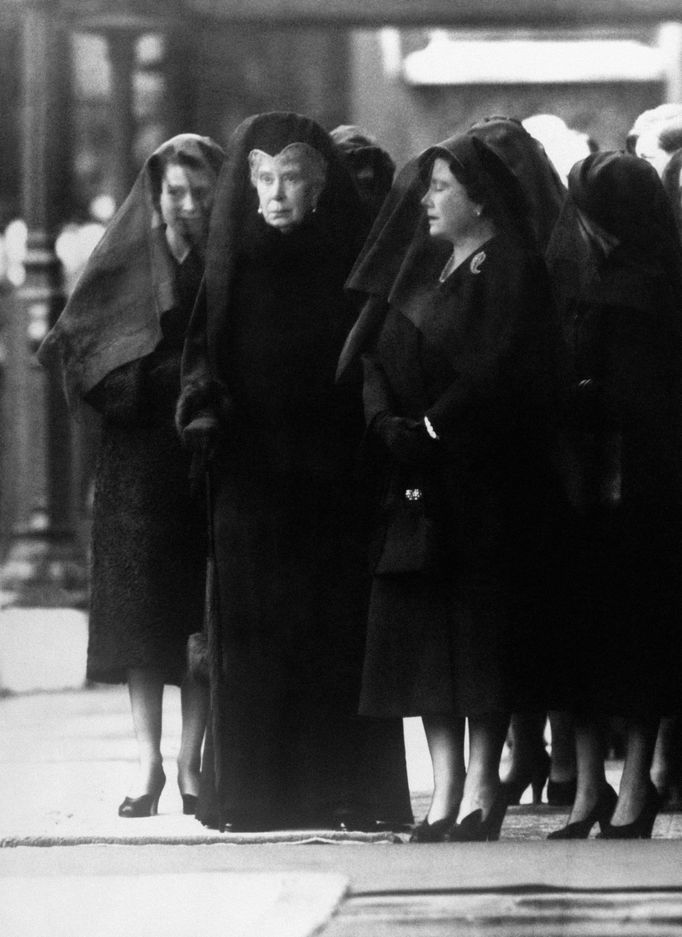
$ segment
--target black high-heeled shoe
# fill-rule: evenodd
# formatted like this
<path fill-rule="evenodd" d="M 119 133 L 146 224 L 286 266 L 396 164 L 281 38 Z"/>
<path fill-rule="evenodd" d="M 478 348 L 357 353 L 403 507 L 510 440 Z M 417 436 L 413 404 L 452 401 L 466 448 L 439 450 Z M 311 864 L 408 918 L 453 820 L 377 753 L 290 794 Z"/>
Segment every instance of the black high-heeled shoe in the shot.
<path fill-rule="evenodd" d="M 550 765 L 550 757 L 546 750 L 542 749 L 516 778 L 501 783 L 505 791 L 507 805 L 515 805 L 519 804 L 522 796 L 528 787 L 532 787 L 532 801 L 534 805 L 542 804 L 542 791 L 549 775 Z"/>
<path fill-rule="evenodd" d="M 613 813 L 618 798 L 616 792 L 610 785 L 606 784 L 600 793 L 593 808 L 583 820 L 573 822 L 547 835 L 547 839 L 559 840 L 568 839 L 587 839 L 594 824 L 598 822 L 602 831 L 603 831 Z"/>
<path fill-rule="evenodd" d="M 547 803 L 551 806 L 571 806 L 575 800 L 577 789 L 577 777 L 566 781 L 555 781 L 550 778 L 547 782 Z"/>
<path fill-rule="evenodd" d="M 198 797 L 194 795 L 181 793 L 181 797 L 183 806 L 183 815 L 195 815 L 198 802 Z"/>
<path fill-rule="evenodd" d="M 483 820 L 483 811 L 479 808 L 468 815 L 450 829 L 447 839 L 451 842 L 476 842 L 495 841 L 499 840 L 501 828 L 507 809 L 506 791 L 502 790 L 502 786 L 486 817 Z"/>
<path fill-rule="evenodd" d="M 166 782 L 166 778 L 162 769 L 160 773 L 157 777 L 153 790 L 136 798 L 126 797 L 119 807 L 118 812 L 119 817 L 130 818 L 139 818 L 153 816 L 157 815 L 159 799 Z"/>
<path fill-rule="evenodd" d="M 448 837 L 448 833 L 455 824 L 457 815 L 458 807 L 455 810 L 442 819 L 429 823 L 428 818 L 424 818 L 413 830 L 408 842 L 422 843 L 445 842 Z"/>
<path fill-rule="evenodd" d="M 628 824 L 614 826 L 609 821 L 602 826 L 599 838 L 608 839 L 647 839 L 651 838 L 654 823 L 662 802 L 662 798 L 654 785 L 650 783 L 648 787 L 645 803 L 636 819 Z"/>

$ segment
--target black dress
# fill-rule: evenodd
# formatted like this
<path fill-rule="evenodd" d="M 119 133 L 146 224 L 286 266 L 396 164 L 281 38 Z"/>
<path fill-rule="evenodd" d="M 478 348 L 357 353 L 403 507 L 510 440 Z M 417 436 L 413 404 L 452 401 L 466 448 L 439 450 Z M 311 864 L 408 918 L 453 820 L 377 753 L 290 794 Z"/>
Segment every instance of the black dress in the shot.
<path fill-rule="evenodd" d="M 186 667 L 186 642 L 189 634 L 202 629 L 205 565 L 205 522 L 201 502 L 190 495 L 190 456 L 181 446 L 174 424 L 174 412 L 180 386 L 180 365 L 183 341 L 203 268 L 192 253 L 176 270 L 177 307 L 164 312 L 161 319 L 163 338 L 153 353 L 116 369 L 93 389 L 87 399 L 103 414 L 101 441 L 96 471 L 92 539 L 92 585 L 87 666 L 87 679 L 103 682 L 125 682 L 127 668 L 150 668 L 159 672 L 167 683 L 180 684 Z"/>
<path fill-rule="evenodd" d="M 678 329 L 673 324 L 679 315 L 662 269 L 626 247 L 617 247 L 599 268 L 582 294 L 564 307 L 562 318 L 572 371 L 572 388 L 566 434 L 572 469 L 574 511 L 566 567 L 572 583 L 569 608 L 572 615 L 571 641 L 566 643 L 562 679 L 556 686 L 565 694 L 557 703 L 576 709 L 628 716 L 679 711 L 677 648 L 682 601 L 680 570 L 682 566 L 682 406 Z"/>
<path fill-rule="evenodd" d="M 441 284 L 436 266 L 430 272 L 432 285 L 417 314 L 390 307 L 370 365 L 365 393 L 368 423 L 383 410 L 420 420 L 426 412 L 440 438 L 430 462 L 413 467 L 389 460 L 383 508 L 390 511 L 392 499 L 404 497 L 407 490 L 420 489 L 439 536 L 437 566 L 425 572 L 373 577 L 361 711 L 375 716 L 449 713 L 466 716 L 524 708 L 542 702 L 547 658 L 542 646 L 547 640 L 552 588 L 549 562 L 551 539 L 548 518 L 555 487 L 548 469 L 548 415 L 550 411 L 552 330 L 547 276 L 542 261 L 511 238 L 500 235 L 485 244 Z"/>

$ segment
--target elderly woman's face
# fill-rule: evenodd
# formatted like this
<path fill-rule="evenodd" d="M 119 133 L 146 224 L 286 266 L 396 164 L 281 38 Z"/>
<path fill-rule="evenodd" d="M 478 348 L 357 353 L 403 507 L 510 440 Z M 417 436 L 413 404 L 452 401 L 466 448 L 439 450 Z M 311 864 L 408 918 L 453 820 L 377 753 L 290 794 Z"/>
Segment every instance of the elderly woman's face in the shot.
<path fill-rule="evenodd" d="M 263 153 L 256 170 L 254 180 L 258 195 L 260 210 L 266 223 L 284 233 L 291 231 L 302 223 L 308 213 L 314 209 L 318 192 L 310 168 L 306 166 L 304 161 L 295 159 L 282 161 Z"/>
<path fill-rule="evenodd" d="M 481 206 L 470 199 L 465 188 L 452 173 L 446 159 L 438 158 L 434 161 L 429 188 L 420 203 L 426 208 L 430 235 L 435 238 L 444 239 L 455 243 L 470 232 L 479 220 L 481 212 Z"/>
<path fill-rule="evenodd" d="M 166 167 L 163 175 L 160 198 L 160 208 L 163 219 L 167 226 L 191 242 L 197 243 L 207 235 L 210 215 L 215 191 L 216 177 L 212 171 L 171 162 Z"/>

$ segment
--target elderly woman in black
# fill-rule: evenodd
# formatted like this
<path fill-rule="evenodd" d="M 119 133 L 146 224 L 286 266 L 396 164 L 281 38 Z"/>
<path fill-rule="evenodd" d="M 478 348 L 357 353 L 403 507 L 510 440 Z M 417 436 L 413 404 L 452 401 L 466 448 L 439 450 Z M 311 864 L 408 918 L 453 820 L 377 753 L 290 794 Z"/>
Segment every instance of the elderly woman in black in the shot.
<path fill-rule="evenodd" d="M 334 386 L 334 371 L 341 346 L 356 317 L 356 301 L 342 289 L 365 232 L 364 215 L 352 181 L 339 160 L 329 135 L 313 121 L 295 114 L 275 112 L 249 118 L 232 134 L 214 208 L 205 278 L 188 336 L 177 422 L 188 446 L 215 450 L 210 470 L 213 486 L 218 608 L 209 637 L 212 699 L 210 736 L 197 817 L 207 825 L 231 831 L 303 827 L 378 829 L 377 822 L 404 823 L 411 819 L 401 723 L 364 722 L 357 715 L 369 581 L 366 565 L 364 487 L 355 472 L 355 455 L 363 430 L 360 388 Z"/>
<path fill-rule="evenodd" d="M 370 716 L 422 716 L 433 765 L 434 791 L 428 814 L 412 835 L 414 841 L 497 839 L 507 805 L 497 771 L 516 689 L 532 677 L 509 672 L 516 623 L 533 615 L 530 573 L 541 547 L 546 465 L 544 430 L 547 405 L 550 329 L 548 281 L 542 260 L 532 249 L 525 202 L 512 173 L 484 143 L 464 134 L 428 150 L 399 174 L 349 283 L 371 296 L 339 363 L 342 375 L 358 352 L 364 350 L 366 418 L 377 458 L 385 462 L 386 482 L 380 512 L 360 712 Z M 465 718 L 469 724 L 470 752 L 466 773 L 463 753 Z"/>
<path fill-rule="evenodd" d="M 660 798 L 648 777 L 659 716 L 673 707 L 674 665 L 671 659 L 682 612 L 680 589 L 680 538 L 682 514 L 682 254 L 670 207 L 654 168 L 631 155 L 607 152 L 593 155 L 575 165 L 569 174 L 569 198 L 549 250 L 568 350 L 569 382 L 567 425 L 575 519 L 573 562 L 574 624 L 564 666 L 566 700 L 576 712 L 578 786 L 568 825 L 549 835 L 553 838 L 586 838 L 597 822 L 605 838 L 650 837 Z M 599 728 L 600 714 L 616 714 L 626 718 L 627 748 L 619 795 L 606 783 Z M 579 237 L 589 248 L 592 261 L 577 278 L 569 256 L 571 238 Z"/>
<path fill-rule="evenodd" d="M 202 275 L 210 209 L 223 151 L 209 138 L 184 133 L 164 143 L 147 161 L 131 191 L 93 253 L 65 309 L 38 353 L 43 364 L 54 360 L 62 370 L 69 399 L 75 407 L 87 403 L 102 415 L 102 432 L 96 472 L 92 540 L 92 579 L 87 676 L 92 681 L 128 684 L 139 757 L 139 771 L 118 813 L 127 818 L 154 815 L 165 780 L 161 754 L 163 684 L 180 684 L 183 717 L 181 746 L 176 765 L 184 813 L 193 813 L 198 792 L 199 768 L 207 705 L 206 691 L 186 674 L 186 638 L 202 628 L 205 558 L 203 511 L 189 493 L 190 460 L 174 433 L 174 408 L 180 388 L 180 364 L 185 332 Z"/>

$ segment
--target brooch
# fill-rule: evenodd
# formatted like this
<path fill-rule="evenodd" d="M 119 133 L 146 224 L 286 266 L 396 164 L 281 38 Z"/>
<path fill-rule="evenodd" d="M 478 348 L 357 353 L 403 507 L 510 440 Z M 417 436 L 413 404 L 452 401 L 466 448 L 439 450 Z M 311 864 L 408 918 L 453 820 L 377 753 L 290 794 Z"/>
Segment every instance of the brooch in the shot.
<path fill-rule="evenodd" d="M 482 266 L 486 259 L 486 255 L 485 251 L 480 251 L 473 257 L 470 263 L 470 270 L 472 274 L 479 274 Z"/>
<path fill-rule="evenodd" d="M 405 498 L 409 501 L 416 501 L 421 500 L 422 496 L 422 491 L 418 488 L 411 489 L 405 489 Z"/>

